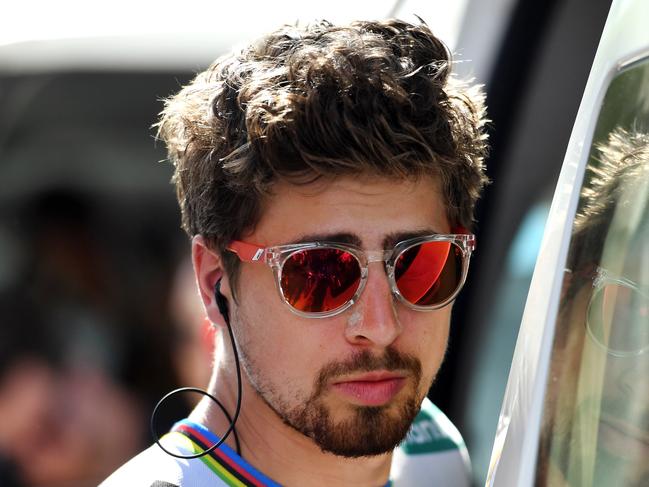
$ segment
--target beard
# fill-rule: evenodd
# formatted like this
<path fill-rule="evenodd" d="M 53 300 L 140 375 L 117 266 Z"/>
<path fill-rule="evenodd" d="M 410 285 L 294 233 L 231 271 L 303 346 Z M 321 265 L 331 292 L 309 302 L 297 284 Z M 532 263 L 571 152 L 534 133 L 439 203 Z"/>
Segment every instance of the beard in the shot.
<path fill-rule="evenodd" d="M 615 418 L 618 425 L 627 424 L 631 431 L 649 432 L 649 409 L 644 407 L 631 422 L 628 411 L 629 401 L 610 396 L 584 398 L 573 408 L 557 409 L 545 423 L 542 430 L 537 475 L 537 484 L 552 483 L 549 474 L 551 464 L 555 469 L 553 474 L 562 481 L 577 485 L 585 484 L 584 472 L 589 472 L 593 478 L 587 485 L 599 486 L 622 485 L 630 487 L 649 486 L 649 468 L 644 460 L 647 448 L 637 439 L 632 438 L 622 429 L 612 435 L 605 422 L 606 417 Z M 584 432 L 592 431 L 595 427 L 599 431 L 595 445 L 584 440 Z M 585 467 L 589 461 L 594 465 Z"/>
<path fill-rule="evenodd" d="M 257 394 L 286 425 L 313 440 L 322 451 L 349 458 L 379 455 L 392 451 L 405 437 L 420 408 L 426 391 L 419 392 L 422 372 L 420 361 L 413 356 L 401 353 L 388 347 L 382 355 L 376 356 L 365 350 L 355 354 L 343 362 L 332 362 L 322 367 L 314 383 L 313 392 L 306 398 L 295 397 L 292 406 L 261 373 L 242 348 L 241 352 L 243 368 Z M 328 386 L 333 378 L 346 374 L 375 371 L 373 370 L 407 371 L 414 382 L 413 387 L 400 393 L 403 397 L 397 403 L 391 402 L 381 406 L 348 406 L 349 412 L 345 419 L 335 419 L 336 412 L 340 413 L 342 408 L 335 410 L 327 404 L 326 397 Z"/>

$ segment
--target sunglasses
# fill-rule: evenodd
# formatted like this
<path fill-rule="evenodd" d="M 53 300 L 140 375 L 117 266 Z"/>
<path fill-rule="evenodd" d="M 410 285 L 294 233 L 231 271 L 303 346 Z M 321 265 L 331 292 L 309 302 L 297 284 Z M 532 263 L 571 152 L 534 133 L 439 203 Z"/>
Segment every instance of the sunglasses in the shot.
<path fill-rule="evenodd" d="M 588 306 L 586 323 L 588 333 L 595 343 L 607 350 L 609 354 L 619 357 L 636 356 L 649 350 L 649 290 L 640 288 L 637 284 L 623 277 L 616 276 L 606 269 L 597 266 L 597 271 L 593 281 L 593 292 Z"/>
<path fill-rule="evenodd" d="M 382 261 L 393 293 L 399 300 L 411 309 L 426 311 L 442 308 L 454 300 L 466 280 L 471 252 L 475 249 L 475 236 L 468 234 L 434 234 L 401 241 L 389 250 L 365 251 L 354 245 L 331 242 L 313 242 L 265 247 L 235 240 L 226 248 L 235 253 L 242 262 L 261 262 L 270 266 L 275 272 L 277 287 L 283 300 L 293 312 L 301 316 L 312 318 L 330 317 L 343 312 L 355 303 L 361 295 L 367 280 L 369 263 Z"/>

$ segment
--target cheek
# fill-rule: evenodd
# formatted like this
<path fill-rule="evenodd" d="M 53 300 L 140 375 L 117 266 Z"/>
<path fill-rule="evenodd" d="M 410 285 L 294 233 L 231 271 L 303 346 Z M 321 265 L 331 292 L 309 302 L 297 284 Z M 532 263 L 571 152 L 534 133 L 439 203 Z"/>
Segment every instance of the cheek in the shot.
<path fill-rule="evenodd" d="M 316 377 L 328 356 L 333 330 L 319 320 L 311 320 L 295 315 L 281 299 L 273 281 L 263 278 L 264 285 L 246 289 L 243 287 L 244 279 L 239 294 L 238 318 L 235 333 L 242 351 L 256 376 L 268 384 L 272 383 L 275 390 L 298 389 L 304 392 L 310 391 Z M 254 280 L 248 282 L 260 282 Z"/>
<path fill-rule="evenodd" d="M 450 322 L 450 308 L 443 308 L 445 309 L 425 313 L 414 311 L 410 313 L 415 313 L 405 327 L 404 332 L 403 341 L 409 343 L 413 354 L 421 361 L 424 378 L 429 382 L 437 372 L 443 360 L 448 341 Z"/>

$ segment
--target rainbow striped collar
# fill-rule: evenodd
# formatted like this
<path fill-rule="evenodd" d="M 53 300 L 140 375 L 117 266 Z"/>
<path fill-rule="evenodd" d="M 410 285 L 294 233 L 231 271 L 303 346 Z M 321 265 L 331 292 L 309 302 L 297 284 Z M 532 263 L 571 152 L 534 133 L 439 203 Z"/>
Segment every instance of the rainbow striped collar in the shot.
<path fill-rule="evenodd" d="M 202 462 L 228 486 L 239 487 L 280 487 L 280 485 L 269 478 L 250 465 L 225 443 L 218 448 L 199 458 Z M 191 441 L 195 454 L 204 451 L 219 441 L 219 438 L 203 426 L 185 419 L 175 424 L 171 432 L 180 433 Z"/>
<path fill-rule="evenodd" d="M 239 487 L 281 487 L 280 485 L 253 467 L 237 454 L 234 450 L 224 443 L 218 448 L 199 458 L 202 462 L 228 486 Z M 189 439 L 194 453 L 198 453 L 206 450 L 220 440 L 220 438 L 203 426 L 186 419 L 175 424 L 171 431 L 181 434 Z M 384 487 L 389 487 L 393 484 L 389 480 Z"/>

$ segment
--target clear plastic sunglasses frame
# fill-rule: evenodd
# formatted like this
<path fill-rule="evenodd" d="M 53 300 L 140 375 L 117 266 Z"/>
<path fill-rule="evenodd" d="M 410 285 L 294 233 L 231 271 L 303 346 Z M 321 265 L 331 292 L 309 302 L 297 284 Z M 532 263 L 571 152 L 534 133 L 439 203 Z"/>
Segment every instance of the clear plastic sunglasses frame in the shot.
<path fill-rule="evenodd" d="M 355 245 L 332 242 L 312 242 L 266 247 L 244 242 L 234 241 L 228 246 L 228 250 L 234 252 L 242 262 L 260 262 L 270 266 L 275 275 L 276 286 L 281 298 L 293 313 L 303 317 L 312 318 L 325 318 L 337 315 L 350 308 L 360 297 L 364 289 L 368 276 L 368 264 L 375 262 L 384 262 L 386 272 L 392 293 L 405 305 L 412 309 L 420 311 L 430 311 L 442 308 L 450 303 L 455 299 L 462 288 L 467 277 L 471 253 L 475 248 L 475 236 L 471 234 L 434 234 L 410 239 L 399 242 L 391 249 L 366 251 Z M 299 310 L 293 307 L 284 295 L 281 285 L 281 278 L 283 266 L 290 257 L 296 253 L 310 249 L 334 249 L 347 252 L 355 257 L 359 264 L 361 272 L 358 288 L 352 297 L 345 303 L 339 307 L 332 310 L 321 312 L 307 312 Z M 402 254 L 415 246 L 431 242 L 449 242 L 460 250 L 462 258 L 460 278 L 456 289 L 442 302 L 427 306 L 416 305 L 408 301 L 398 289 L 395 277 L 395 263 Z"/>
<path fill-rule="evenodd" d="M 595 296 L 603 290 L 605 286 L 612 284 L 618 286 L 629 288 L 646 302 L 649 303 L 649 293 L 642 289 L 634 282 L 626 278 L 614 275 L 606 269 L 598 266 L 592 284 L 594 289 L 593 294 L 589 302 L 586 317 L 586 327 L 589 337 L 600 347 L 605 350 L 610 355 L 617 357 L 631 357 L 640 355 L 649 350 L 649 344 L 645 343 L 637 343 L 637 348 L 629 350 L 616 350 L 611 348 L 601 341 L 595 332 L 593 332 L 590 318 Z M 635 323 L 620 323 L 620 326 L 641 326 L 641 324 Z"/>

